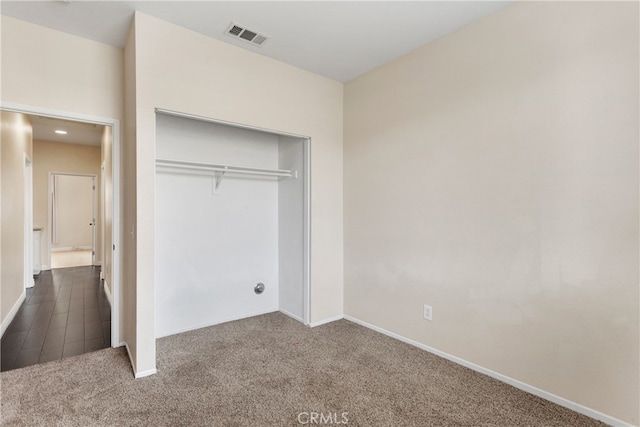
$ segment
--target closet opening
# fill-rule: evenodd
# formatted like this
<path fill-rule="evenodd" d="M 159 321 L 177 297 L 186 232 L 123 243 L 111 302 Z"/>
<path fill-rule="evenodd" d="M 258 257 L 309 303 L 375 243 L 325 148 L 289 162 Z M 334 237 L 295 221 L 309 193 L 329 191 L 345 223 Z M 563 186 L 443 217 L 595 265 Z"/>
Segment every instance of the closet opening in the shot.
<path fill-rule="evenodd" d="M 155 255 L 155 320 L 156 338 L 244 318 L 279 311 L 305 324 L 309 325 L 309 199 L 309 143 L 309 137 L 267 130 L 164 110 L 156 109 Z"/>

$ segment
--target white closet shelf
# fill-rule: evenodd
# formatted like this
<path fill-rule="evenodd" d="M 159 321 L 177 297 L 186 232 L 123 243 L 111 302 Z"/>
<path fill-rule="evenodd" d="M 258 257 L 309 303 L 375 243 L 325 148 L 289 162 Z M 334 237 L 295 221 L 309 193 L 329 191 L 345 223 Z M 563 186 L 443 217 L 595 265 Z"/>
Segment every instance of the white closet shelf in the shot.
<path fill-rule="evenodd" d="M 297 178 L 297 171 L 293 170 L 275 169 L 268 169 L 207 163 L 168 159 L 156 158 L 156 170 L 168 171 L 175 170 L 183 170 L 202 175 L 211 176 L 219 178 L 226 173 L 274 177 L 282 179 L 293 179 Z"/>

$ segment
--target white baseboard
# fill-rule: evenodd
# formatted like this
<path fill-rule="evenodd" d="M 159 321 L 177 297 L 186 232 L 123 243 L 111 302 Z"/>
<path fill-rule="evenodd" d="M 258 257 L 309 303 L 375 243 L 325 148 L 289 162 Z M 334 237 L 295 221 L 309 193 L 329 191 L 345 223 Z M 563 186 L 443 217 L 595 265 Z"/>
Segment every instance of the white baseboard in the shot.
<path fill-rule="evenodd" d="M 313 328 L 319 326 L 336 321 L 343 319 L 344 317 L 343 315 L 340 315 L 325 319 L 315 322 L 310 322 L 309 327 Z"/>
<path fill-rule="evenodd" d="M 131 353 L 128 343 L 125 342 L 124 345 L 127 351 L 128 356 L 133 370 L 134 376 L 135 379 L 146 377 L 157 373 L 157 369 L 152 369 L 144 371 L 138 372 L 132 356 Z"/>
<path fill-rule="evenodd" d="M 1 331 L 0 336 L 3 336 L 9 326 L 15 317 L 22 304 L 26 298 L 26 291 L 27 290 L 23 289 L 21 294 L 18 299 L 9 312 L 6 317 L 2 320 L 1 327 Z"/>
<path fill-rule="evenodd" d="M 289 312 L 281 308 L 278 310 L 283 314 L 293 319 L 302 323 L 304 323 L 304 320 L 300 317 Z"/>
<path fill-rule="evenodd" d="M 107 282 L 105 279 L 103 282 L 104 291 L 106 295 L 108 301 L 111 307 L 113 306 L 112 299 L 112 295 L 110 290 L 107 284 Z"/>
<path fill-rule="evenodd" d="M 633 427 L 632 425 L 623 421 L 566 399 L 517 380 L 460 358 L 389 331 L 351 316 L 345 315 L 344 319 L 350 321 L 421 349 L 478 372 L 486 375 L 524 391 L 579 413 L 603 422 L 613 426 L 622 427 Z"/>
<path fill-rule="evenodd" d="M 51 270 L 51 267 L 48 265 L 42 265 L 41 267 L 41 271 L 47 271 Z"/>
<path fill-rule="evenodd" d="M 52 252 L 75 251 L 82 250 L 92 250 L 92 246 L 73 246 L 71 247 L 60 247 L 52 248 L 51 251 Z"/>
<path fill-rule="evenodd" d="M 140 372 L 136 372 L 134 376 L 137 379 L 153 375 L 157 373 L 157 369 L 153 368 L 155 369 L 152 369 Z"/>

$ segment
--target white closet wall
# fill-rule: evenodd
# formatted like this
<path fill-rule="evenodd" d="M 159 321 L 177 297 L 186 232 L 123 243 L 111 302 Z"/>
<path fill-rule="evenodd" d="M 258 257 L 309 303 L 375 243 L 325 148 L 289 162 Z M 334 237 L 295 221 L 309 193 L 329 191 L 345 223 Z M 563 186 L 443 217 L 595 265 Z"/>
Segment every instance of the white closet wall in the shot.
<path fill-rule="evenodd" d="M 294 317 L 304 319 L 304 178 L 279 181 L 275 178 L 243 175 L 225 175 L 216 191 L 214 177 L 188 173 L 173 173 L 159 171 L 156 175 L 155 238 L 155 278 L 156 336 L 160 337 L 223 322 L 282 309 Z M 156 158 L 269 169 L 295 169 L 302 172 L 304 140 L 162 114 L 157 114 Z M 265 283 L 265 292 L 256 295 L 254 288 L 257 283 Z"/>
<path fill-rule="evenodd" d="M 305 245 L 304 229 L 305 205 L 304 192 L 305 188 L 304 175 L 304 145 L 299 138 L 280 136 L 278 169 L 295 170 L 299 171 L 299 178 L 294 180 L 284 180 L 279 182 L 279 274 L 280 310 L 292 317 L 304 322 L 304 269 Z"/>

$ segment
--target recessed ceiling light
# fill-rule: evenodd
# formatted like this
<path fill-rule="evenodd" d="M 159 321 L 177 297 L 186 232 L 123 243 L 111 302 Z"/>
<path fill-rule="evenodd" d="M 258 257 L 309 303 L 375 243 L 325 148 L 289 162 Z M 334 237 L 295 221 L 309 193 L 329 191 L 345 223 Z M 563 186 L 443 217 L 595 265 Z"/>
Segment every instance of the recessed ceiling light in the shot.
<path fill-rule="evenodd" d="M 54 131 L 56 134 L 65 135 L 67 134 L 67 131 L 63 130 L 56 130 Z"/>

